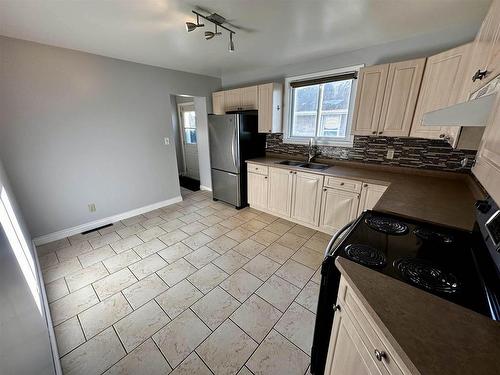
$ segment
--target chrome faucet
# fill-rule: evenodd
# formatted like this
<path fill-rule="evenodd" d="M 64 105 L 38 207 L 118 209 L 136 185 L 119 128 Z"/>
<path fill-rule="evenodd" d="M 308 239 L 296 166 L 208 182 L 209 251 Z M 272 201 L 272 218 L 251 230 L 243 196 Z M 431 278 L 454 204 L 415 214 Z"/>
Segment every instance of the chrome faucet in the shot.
<path fill-rule="evenodd" d="M 311 138 L 309 139 L 308 148 L 308 157 L 307 162 L 310 163 L 318 154 L 317 149 L 316 151 L 316 146 L 313 145 L 313 138 Z"/>

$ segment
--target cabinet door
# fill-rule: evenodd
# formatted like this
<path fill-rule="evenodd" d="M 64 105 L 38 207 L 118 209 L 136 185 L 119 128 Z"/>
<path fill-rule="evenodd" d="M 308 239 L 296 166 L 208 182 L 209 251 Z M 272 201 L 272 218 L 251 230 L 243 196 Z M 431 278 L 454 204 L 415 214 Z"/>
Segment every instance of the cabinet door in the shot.
<path fill-rule="evenodd" d="M 268 194 L 268 210 L 285 216 L 290 216 L 291 210 L 292 190 L 293 172 L 287 169 L 275 168 L 269 168 L 268 185 L 269 183 Z"/>
<path fill-rule="evenodd" d="M 321 214 L 319 226 L 322 229 L 332 234 L 357 217 L 358 210 L 359 194 L 341 190 L 325 188 L 322 195 Z"/>
<path fill-rule="evenodd" d="M 264 84 L 258 86 L 259 91 L 258 96 L 259 101 L 258 108 L 258 131 L 261 133 L 278 133 L 282 132 L 282 119 L 281 115 L 282 101 L 282 85 L 277 83 L 270 83 Z"/>
<path fill-rule="evenodd" d="M 212 99 L 213 113 L 218 115 L 225 114 L 224 97 L 224 92 L 222 91 L 220 92 L 214 92 L 212 95 Z"/>
<path fill-rule="evenodd" d="M 370 184 L 365 183 L 363 186 L 360 197 L 360 201 L 358 211 L 358 215 L 362 213 L 365 210 L 372 210 L 387 189 L 387 186 Z"/>
<path fill-rule="evenodd" d="M 310 173 L 298 172 L 294 172 L 294 186 L 292 204 L 292 212 L 291 217 L 296 220 L 312 225 L 317 226 L 319 221 L 321 198 L 321 194 L 323 183 L 323 176 Z"/>
<path fill-rule="evenodd" d="M 412 137 L 429 138 L 433 139 L 450 137 L 450 143 L 454 143 L 461 127 L 450 127 L 428 126 L 422 125 L 423 115 L 428 112 L 436 110 L 461 102 L 463 93 L 462 86 L 464 83 L 467 69 L 469 54 L 469 45 L 463 45 L 428 58 L 424 73 L 422 84 L 416 108 L 410 135 Z"/>
<path fill-rule="evenodd" d="M 422 58 L 390 64 L 389 67 L 388 75 L 378 130 L 378 134 L 386 136 L 408 136 L 410 131 L 414 113 L 425 65 L 426 58 Z"/>
<path fill-rule="evenodd" d="M 240 109 L 247 110 L 257 110 L 258 108 L 258 86 L 249 86 L 251 87 L 247 87 L 239 89 L 240 91 Z"/>
<path fill-rule="evenodd" d="M 268 177 L 264 175 L 253 173 L 248 173 L 248 202 L 251 207 L 263 209 L 267 209 L 268 205 Z"/>
<path fill-rule="evenodd" d="M 228 90 L 224 91 L 224 106 L 225 112 L 238 110 L 241 106 L 241 100 L 242 102 L 241 93 L 242 95 L 241 89 L 235 89 L 231 90 Z"/>
<path fill-rule="evenodd" d="M 355 110 L 353 116 L 353 128 L 352 133 L 356 135 L 373 135 L 377 134 L 383 100 L 389 68 L 389 64 L 385 64 L 360 69 L 359 80 L 357 87 L 355 106 Z"/>

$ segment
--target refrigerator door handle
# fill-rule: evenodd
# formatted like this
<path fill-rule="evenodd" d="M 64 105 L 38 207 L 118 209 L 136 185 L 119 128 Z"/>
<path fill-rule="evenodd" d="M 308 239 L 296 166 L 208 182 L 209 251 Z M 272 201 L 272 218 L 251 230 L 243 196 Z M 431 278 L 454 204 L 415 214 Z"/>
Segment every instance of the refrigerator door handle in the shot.
<path fill-rule="evenodd" d="M 229 172 L 225 172 L 229 175 L 234 176 L 238 176 L 238 174 L 233 173 Z"/>
<path fill-rule="evenodd" d="M 231 151 L 233 162 L 235 169 L 239 169 L 238 168 L 236 160 L 236 155 L 235 151 L 236 145 L 236 139 L 238 128 L 239 127 L 235 126 L 233 134 L 231 147 Z"/>

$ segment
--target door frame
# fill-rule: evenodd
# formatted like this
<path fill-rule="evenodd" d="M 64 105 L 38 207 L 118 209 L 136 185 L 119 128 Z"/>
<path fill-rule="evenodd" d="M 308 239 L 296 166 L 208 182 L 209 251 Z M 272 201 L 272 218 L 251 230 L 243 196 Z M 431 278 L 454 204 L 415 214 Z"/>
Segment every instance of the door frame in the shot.
<path fill-rule="evenodd" d="M 183 158 L 183 170 L 181 175 L 185 176 L 187 173 L 186 154 L 185 145 L 184 128 L 184 124 L 182 114 L 182 108 L 185 107 L 191 106 L 195 108 L 194 101 L 190 102 L 177 103 L 177 112 L 179 127 L 180 138 L 181 142 L 181 146 Z M 196 130 L 198 130 L 197 118 L 196 113 L 196 109 L 195 112 L 195 118 Z M 198 141 L 197 139 L 196 147 L 198 152 Z M 198 157 L 198 164 L 199 162 L 199 155 L 197 151 Z"/>

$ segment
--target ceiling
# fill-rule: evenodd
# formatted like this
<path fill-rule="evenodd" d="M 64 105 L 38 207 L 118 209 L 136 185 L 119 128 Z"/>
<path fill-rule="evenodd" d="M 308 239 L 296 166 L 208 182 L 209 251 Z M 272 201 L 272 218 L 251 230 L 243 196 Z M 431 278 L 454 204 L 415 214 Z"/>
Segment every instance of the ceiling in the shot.
<path fill-rule="evenodd" d="M 0 0 L 0 34 L 8 36 L 151 65 L 220 77 L 225 74 L 276 67 L 323 57 L 460 26 L 466 27 L 479 26 L 492 0 L 106 0 L 75 0 L 71 1 L 49 0 Z M 202 29 L 187 34 L 183 23 L 197 19 L 191 12 L 195 5 L 212 9 L 233 22 L 255 30 L 251 32 L 237 31 L 235 36 L 236 52 L 228 53 L 227 37 L 205 41 Z"/>

